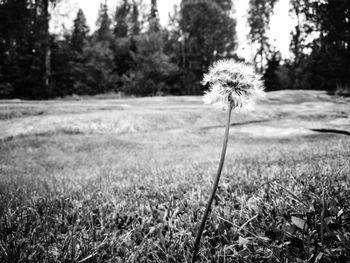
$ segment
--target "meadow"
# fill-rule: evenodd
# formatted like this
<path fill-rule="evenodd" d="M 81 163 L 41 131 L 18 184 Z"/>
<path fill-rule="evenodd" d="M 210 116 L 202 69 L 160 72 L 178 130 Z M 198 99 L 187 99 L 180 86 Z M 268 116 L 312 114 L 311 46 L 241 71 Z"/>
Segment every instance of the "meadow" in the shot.
<path fill-rule="evenodd" d="M 0 262 L 190 262 L 194 240 L 217 167 L 223 140 L 225 113 L 203 104 L 200 97 L 167 97 L 112 99 L 96 98 L 45 101 L 0 101 Z M 219 188 L 202 239 L 198 262 L 350 262 L 350 99 L 329 95 L 320 91 L 287 91 L 270 92 L 251 111 L 237 111 L 233 112 L 227 155 Z"/>

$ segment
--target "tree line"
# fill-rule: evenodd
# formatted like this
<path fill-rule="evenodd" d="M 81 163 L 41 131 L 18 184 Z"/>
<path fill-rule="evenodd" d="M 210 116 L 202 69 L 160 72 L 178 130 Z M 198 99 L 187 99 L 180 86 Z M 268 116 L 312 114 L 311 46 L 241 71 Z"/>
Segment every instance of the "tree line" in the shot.
<path fill-rule="evenodd" d="M 150 0 L 149 10 L 144 10 L 141 0 L 121 0 L 111 16 L 106 2 L 99 7 L 96 29 L 92 33 L 87 24 L 86 17 L 80 8 L 76 15 L 72 30 L 63 34 L 54 34 L 49 31 L 50 13 L 50 6 L 54 6 L 59 0 L 0 0 L 0 98 L 44 99 L 74 95 L 92 95 L 112 92 L 135 96 L 174 95 L 195 95 L 202 94 L 204 88 L 199 84 L 203 74 L 213 61 L 224 58 L 232 58 L 243 61 L 237 54 L 236 22 L 233 2 L 229 0 L 182 0 L 180 6 L 174 9 L 167 27 L 162 27 L 159 21 L 157 0 Z M 257 49 L 253 59 L 256 69 L 263 74 L 267 90 L 288 89 L 318 89 L 336 92 L 349 93 L 350 59 L 349 45 L 350 39 L 350 0 L 290 0 L 290 14 L 296 18 L 297 23 L 291 35 L 290 50 L 293 58 L 283 60 L 267 35 L 269 24 L 277 0 L 249 0 L 248 20 L 249 30 L 248 40 Z"/>

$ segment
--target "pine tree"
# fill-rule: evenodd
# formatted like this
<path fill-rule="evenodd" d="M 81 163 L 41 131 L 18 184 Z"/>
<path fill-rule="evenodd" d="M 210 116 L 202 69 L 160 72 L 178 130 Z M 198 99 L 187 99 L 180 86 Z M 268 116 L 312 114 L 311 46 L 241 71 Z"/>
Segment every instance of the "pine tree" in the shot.
<path fill-rule="evenodd" d="M 168 82 L 178 70 L 177 66 L 170 61 L 170 57 L 164 53 L 164 43 L 163 39 L 165 30 L 160 28 L 158 13 L 157 1 L 153 0 L 151 6 L 148 18 L 149 26 L 148 30 L 145 32 L 140 34 L 136 34 L 139 29 L 138 18 L 138 11 L 135 1 L 134 4 L 134 9 L 131 14 L 130 21 L 134 21 L 131 25 L 135 26 L 129 42 L 129 49 L 131 56 L 131 60 L 126 56 L 124 56 L 124 62 L 129 63 L 129 71 L 123 73 L 123 80 L 124 92 L 128 93 L 132 93 L 140 95 L 153 95 L 168 93 L 170 87 L 169 87 Z"/>
<path fill-rule="evenodd" d="M 82 10 L 80 8 L 74 21 L 73 30 L 71 38 L 71 48 L 76 51 L 80 53 L 83 51 L 83 48 L 87 40 L 89 29 L 87 25 L 85 16 Z"/>
<path fill-rule="evenodd" d="M 114 71 L 115 66 L 114 62 L 113 53 L 107 41 L 101 41 L 99 42 L 94 42 L 90 43 L 84 48 L 83 53 L 84 63 L 77 64 L 76 71 L 77 75 L 76 79 L 74 83 L 74 88 L 78 94 L 90 94 L 88 95 L 100 94 L 115 90 L 117 77 Z M 81 65 L 80 69 L 79 65 Z"/>
<path fill-rule="evenodd" d="M 109 17 L 108 12 L 108 8 L 106 0 L 105 3 L 100 5 L 100 8 L 97 23 L 97 32 L 96 30 L 97 37 L 97 41 L 109 41 L 111 38 L 111 20 Z"/>
<path fill-rule="evenodd" d="M 140 30 L 139 14 L 139 10 L 138 5 L 134 0 L 133 3 L 131 7 L 131 12 L 129 20 L 130 27 L 129 25 L 130 31 L 129 29 L 130 33 L 131 36 L 135 36 L 139 34 L 141 29 Z"/>
<path fill-rule="evenodd" d="M 124 0 L 122 4 L 121 5 L 117 7 L 115 17 L 116 24 L 114 30 L 114 35 L 118 38 L 127 37 L 128 33 L 128 23 L 127 21 L 130 10 L 130 5 L 127 0 Z"/>
<path fill-rule="evenodd" d="M 279 81 L 277 73 L 279 69 L 280 65 L 281 57 L 280 52 L 274 51 L 273 50 L 271 58 L 268 59 L 267 64 L 266 70 L 263 76 L 264 83 L 266 88 L 266 91 L 272 91 L 280 89 Z"/>

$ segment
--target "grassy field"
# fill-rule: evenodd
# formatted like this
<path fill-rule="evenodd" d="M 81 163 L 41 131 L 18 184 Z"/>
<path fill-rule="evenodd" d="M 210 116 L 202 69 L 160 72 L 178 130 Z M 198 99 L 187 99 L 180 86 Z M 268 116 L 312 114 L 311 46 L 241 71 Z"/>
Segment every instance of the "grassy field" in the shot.
<path fill-rule="evenodd" d="M 21 101 L 0 101 L 0 262 L 189 262 L 196 233 L 217 167 L 224 131 L 224 113 L 202 104 L 200 97 L 158 97 L 154 98 L 62 100 L 37 102 Z M 322 92 L 310 91 L 280 91 L 271 93 L 250 111 L 235 112 L 233 116 L 228 151 L 220 184 L 201 244 L 198 262 L 350 262 L 350 99 L 329 96 Z"/>

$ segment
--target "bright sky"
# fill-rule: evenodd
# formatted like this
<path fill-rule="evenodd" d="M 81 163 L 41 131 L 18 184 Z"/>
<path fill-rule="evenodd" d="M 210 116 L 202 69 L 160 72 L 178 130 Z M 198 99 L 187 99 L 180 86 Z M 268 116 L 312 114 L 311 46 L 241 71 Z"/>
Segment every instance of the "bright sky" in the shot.
<path fill-rule="evenodd" d="M 87 19 L 90 29 L 94 30 L 100 5 L 103 0 L 63 0 L 59 6 L 54 11 L 52 15 L 52 27 L 55 32 L 60 31 L 63 25 L 67 30 L 71 30 L 72 26 L 72 20 L 74 19 L 79 8 L 82 8 Z M 281 51 L 283 57 L 288 57 L 289 53 L 290 33 L 294 26 L 294 24 L 288 13 L 289 7 L 289 1 L 283 0 L 279 0 L 275 8 L 275 13 L 271 19 L 269 35 L 270 40 L 276 47 L 276 49 Z M 248 42 L 246 37 L 249 31 L 247 24 L 247 16 L 248 0 L 234 0 L 234 4 L 236 11 L 235 15 L 237 20 L 238 54 L 248 60 L 252 59 L 252 51 L 253 47 Z M 161 24 L 165 26 L 167 24 L 169 12 L 172 12 L 175 4 L 179 5 L 182 0 L 158 0 L 159 13 Z M 108 0 L 107 3 L 112 15 L 114 12 L 117 4 L 123 0 Z M 142 0 L 146 3 L 150 2 L 152 0 Z"/>

